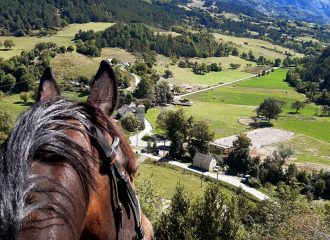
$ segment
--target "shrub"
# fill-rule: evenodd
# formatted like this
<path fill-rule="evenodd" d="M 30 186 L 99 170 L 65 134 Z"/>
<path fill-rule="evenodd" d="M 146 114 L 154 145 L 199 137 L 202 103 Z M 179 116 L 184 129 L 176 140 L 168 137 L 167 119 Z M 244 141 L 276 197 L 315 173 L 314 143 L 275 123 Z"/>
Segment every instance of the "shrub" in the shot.
<path fill-rule="evenodd" d="M 261 185 L 260 184 L 259 180 L 256 178 L 250 178 L 248 181 L 248 185 L 251 187 L 256 188 L 260 188 Z"/>
<path fill-rule="evenodd" d="M 67 49 L 68 52 L 70 52 L 74 51 L 74 47 L 70 45 Z"/>
<path fill-rule="evenodd" d="M 20 95 L 20 99 L 24 101 L 25 104 L 29 98 L 29 94 L 26 92 L 21 92 Z"/>

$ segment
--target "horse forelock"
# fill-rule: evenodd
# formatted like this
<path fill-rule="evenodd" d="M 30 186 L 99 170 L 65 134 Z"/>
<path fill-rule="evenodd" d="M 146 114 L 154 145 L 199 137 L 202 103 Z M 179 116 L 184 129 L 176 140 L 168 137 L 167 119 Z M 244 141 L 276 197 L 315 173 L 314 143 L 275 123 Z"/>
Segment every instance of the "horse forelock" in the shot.
<path fill-rule="evenodd" d="M 72 119 L 77 121 L 84 125 L 88 129 L 89 126 L 93 125 L 108 131 L 111 137 L 118 136 L 120 139 L 120 148 L 124 156 L 125 169 L 130 176 L 136 172 L 136 162 L 134 154 L 125 138 L 115 123 L 100 110 L 85 102 L 77 102 L 61 98 L 55 98 L 47 101 L 42 101 L 35 104 L 27 111 L 21 114 L 7 140 L 1 147 L 0 152 L 0 239 L 10 240 L 17 238 L 22 227 L 24 218 L 30 214 L 35 210 L 45 205 L 31 205 L 27 207 L 26 200 L 28 193 L 35 191 L 48 193 L 49 189 L 37 187 L 35 179 L 40 182 L 53 180 L 50 178 L 39 178 L 30 172 L 31 163 L 35 161 L 49 161 L 45 155 L 50 153 L 60 157 L 59 159 L 72 167 L 78 174 L 84 188 L 87 197 L 89 187 L 95 188 L 94 169 L 90 166 L 89 161 L 95 161 L 88 150 L 84 149 L 76 142 L 64 133 L 69 129 L 84 132 L 76 123 L 71 123 L 67 120 Z M 73 228 L 74 222 L 63 210 L 62 216 L 68 224 Z M 59 209 L 66 209 L 57 202 Z M 65 194 L 71 194 L 64 191 Z"/>

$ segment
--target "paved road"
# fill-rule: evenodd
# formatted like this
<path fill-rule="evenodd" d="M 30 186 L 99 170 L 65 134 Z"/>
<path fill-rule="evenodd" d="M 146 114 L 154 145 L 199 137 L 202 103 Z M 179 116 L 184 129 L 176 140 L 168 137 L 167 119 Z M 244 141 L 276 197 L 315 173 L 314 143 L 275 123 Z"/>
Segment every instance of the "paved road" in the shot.
<path fill-rule="evenodd" d="M 150 134 L 153 128 L 151 124 L 145 118 L 145 129 L 141 132 L 138 133 L 138 137 L 137 139 L 137 135 L 131 136 L 130 139 L 132 147 L 136 147 L 136 144 L 138 140 L 138 146 L 146 147 L 148 142 L 142 141 L 142 137 L 147 134 Z M 153 136 L 156 141 L 157 145 L 158 146 L 162 147 L 164 146 L 164 142 L 163 139 L 159 138 L 157 138 L 154 136 Z M 168 148 L 170 145 L 170 141 L 166 141 L 165 144 L 166 147 Z"/>
<path fill-rule="evenodd" d="M 210 90 L 211 89 L 220 87 L 228 85 L 242 81 L 246 81 L 247 80 L 258 76 L 258 74 L 254 74 L 256 75 L 252 75 L 252 76 L 240 79 L 226 83 L 222 84 L 207 88 L 193 92 L 177 96 L 174 97 L 174 99 L 182 98 L 183 97 L 193 94 L 198 93 L 204 91 Z M 280 67 L 275 67 L 272 69 L 276 69 Z M 271 71 L 272 70 L 268 70 L 268 71 L 265 72 L 267 73 Z"/>
<path fill-rule="evenodd" d="M 239 178 L 233 176 L 225 175 L 219 173 L 218 177 L 219 180 L 230 184 L 237 187 L 242 187 L 243 190 L 255 196 L 256 197 L 261 200 L 268 199 L 269 199 L 269 197 L 253 188 L 249 187 L 245 184 L 241 183 Z M 217 174 L 212 173 L 196 168 L 187 165 L 176 161 L 170 161 L 167 159 L 164 160 L 170 164 L 183 168 L 187 169 L 196 173 L 202 174 L 202 172 L 205 176 L 209 176 L 215 179 L 217 179 Z M 134 150 L 145 156 L 161 161 L 164 159 L 161 157 L 154 156 L 150 154 L 142 153 L 138 150 Z"/>
<path fill-rule="evenodd" d="M 135 74 L 131 73 L 135 78 L 136 82 L 136 87 L 140 81 L 140 78 Z"/>
<path fill-rule="evenodd" d="M 137 135 L 132 136 L 129 138 L 131 142 L 131 145 L 135 147 L 137 146 L 137 142 L 138 144 L 138 146 L 143 146 L 143 147 L 147 146 L 147 142 L 142 141 L 142 137 L 147 134 L 151 132 L 152 130 L 153 129 L 151 124 L 145 119 L 145 129 L 137 134 Z"/>

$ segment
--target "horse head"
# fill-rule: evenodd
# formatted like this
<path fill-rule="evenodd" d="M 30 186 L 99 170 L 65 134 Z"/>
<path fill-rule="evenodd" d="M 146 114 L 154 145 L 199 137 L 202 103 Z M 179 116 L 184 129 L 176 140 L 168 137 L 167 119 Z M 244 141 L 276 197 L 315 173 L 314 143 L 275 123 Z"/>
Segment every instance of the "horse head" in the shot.
<path fill-rule="evenodd" d="M 142 215 L 134 187 L 134 176 L 138 165 L 131 147 L 111 117 L 117 104 L 117 83 L 112 67 L 103 60 L 92 84 L 90 94 L 86 102 L 75 102 L 60 97 L 60 90 L 50 67 L 46 69 L 41 79 L 36 102 L 29 110 L 20 116 L 6 142 L 1 146 L 0 155 L 0 231 L 1 239 L 146 239 L 154 239 L 150 222 Z"/>

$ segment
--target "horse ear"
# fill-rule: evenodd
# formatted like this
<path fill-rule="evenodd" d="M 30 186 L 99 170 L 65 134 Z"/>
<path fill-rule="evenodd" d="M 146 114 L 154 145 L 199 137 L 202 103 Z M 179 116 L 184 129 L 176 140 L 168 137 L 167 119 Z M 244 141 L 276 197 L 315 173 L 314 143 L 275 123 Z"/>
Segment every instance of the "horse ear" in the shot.
<path fill-rule="evenodd" d="M 97 73 L 93 81 L 90 94 L 87 100 L 87 102 L 91 103 L 95 106 L 100 108 L 103 112 L 107 114 L 112 115 L 116 106 L 118 97 L 118 91 L 117 82 L 114 71 L 110 65 L 107 61 L 103 60 L 101 63 Z"/>
<path fill-rule="evenodd" d="M 49 65 L 44 72 L 41 78 L 38 91 L 36 102 L 42 101 L 44 100 L 48 100 L 61 95 L 60 90 L 60 89 L 53 74 L 52 69 Z"/>

